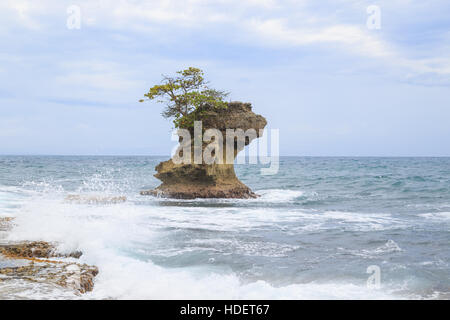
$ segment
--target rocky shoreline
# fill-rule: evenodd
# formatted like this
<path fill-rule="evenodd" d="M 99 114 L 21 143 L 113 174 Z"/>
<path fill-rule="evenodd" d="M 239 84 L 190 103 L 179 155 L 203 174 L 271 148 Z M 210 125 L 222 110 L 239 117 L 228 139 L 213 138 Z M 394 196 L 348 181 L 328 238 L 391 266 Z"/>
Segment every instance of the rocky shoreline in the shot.
<path fill-rule="evenodd" d="M 41 241 L 33 241 L 13 242 L 0 240 L 0 284 L 6 283 L 9 281 L 20 280 L 35 283 L 39 283 L 47 285 L 54 285 L 73 290 L 75 293 L 80 294 L 92 291 L 94 286 L 94 279 L 99 272 L 97 267 L 84 264 L 77 262 L 68 261 L 68 260 L 79 259 L 83 254 L 78 251 L 67 254 L 62 254 L 57 251 L 55 244 Z M 8 217 L 0 217 L 0 239 L 4 237 L 5 233 L 13 228 L 14 224 L 14 218 Z"/>

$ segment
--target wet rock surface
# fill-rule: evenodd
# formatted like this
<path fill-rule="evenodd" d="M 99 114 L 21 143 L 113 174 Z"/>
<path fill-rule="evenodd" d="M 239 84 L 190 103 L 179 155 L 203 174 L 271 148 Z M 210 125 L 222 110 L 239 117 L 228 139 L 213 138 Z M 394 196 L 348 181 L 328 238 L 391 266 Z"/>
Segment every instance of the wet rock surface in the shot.
<path fill-rule="evenodd" d="M 95 277 L 98 273 L 97 267 L 66 260 L 78 259 L 83 254 L 79 251 L 63 254 L 58 252 L 55 245 L 44 241 L 34 241 L 12 242 L 4 240 L 0 242 L 0 286 L 6 286 L 10 283 L 13 288 L 16 281 L 31 283 L 38 283 L 44 286 L 57 286 L 73 290 L 77 293 L 85 293 L 93 290 Z M 0 223 L 6 230 L 10 230 L 13 218 L 0 218 Z M 60 260 L 49 260 L 51 258 Z"/>
<path fill-rule="evenodd" d="M 78 251 L 67 254 L 60 254 L 56 252 L 55 246 L 49 243 L 41 241 L 36 241 L 34 242 L 16 242 L 0 243 L 0 254 L 6 257 L 13 258 L 39 258 L 62 257 L 70 257 L 77 258 L 81 257 L 82 253 Z"/>
<path fill-rule="evenodd" d="M 94 278 L 98 273 L 97 267 L 83 264 L 54 261 L 33 259 L 27 264 L 22 266 L 6 267 L 0 269 L 0 282 L 4 282 L 19 279 L 39 283 L 52 284 L 72 289 L 80 293 L 85 293 L 92 290 L 94 286 Z"/>

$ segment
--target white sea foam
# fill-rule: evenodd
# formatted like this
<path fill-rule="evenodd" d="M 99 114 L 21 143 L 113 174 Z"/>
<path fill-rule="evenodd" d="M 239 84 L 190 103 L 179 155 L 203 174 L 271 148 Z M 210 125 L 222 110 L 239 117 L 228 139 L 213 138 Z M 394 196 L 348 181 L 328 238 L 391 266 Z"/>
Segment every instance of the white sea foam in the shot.
<path fill-rule="evenodd" d="M 446 221 L 450 220 L 450 212 L 435 212 L 431 213 L 427 213 L 419 214 L 420 217 L 434 221 Z"/>
<path fill-rule="evenodd" d="M 0 287 L 0 300 L 11 300 L 15 299 L 19 300 L 36 299 L 34 300 L 45 299 L 79 299 L 82 297 L 80 295 L 76 294 L 70 289 L 66 289 L 56 285 L 45 283 L 37 283 L 19 279 L 10 280 L 1 282 Z"/>
<path fill-rule="evenodd" d="M 343 225 L 350 230 L 368 231 L 379 230 L 384 230 L 394 228 L 405 227 L 405 222 L 395 218 L 391 214 L 377 213 L 347 212 L 337 211 L 328 211 L 322 214 L 324 218 L 326 218 L 337 221 Z"/>
<path fill-rule="evenodd" d="M 234 272 L 218 267 L 214 263 L 200 267 L 169 268 L 156 265 L 147 258 L 137 257 L 135 243 L 141 243 L 148 247 L 159 240 L 166 230 L 176 230 L 191 229 L 227 233 L 278 227 L 283 228 L 283 223 L 295 223 L 306 226 L 315 225 L 319 228 L 325 228 L 328 221 L 345 222 L 356 228 L 367 228 L 391 225 L 396 222 L 390 215 L 336 212 L 322 212 L 294 209 L 286 210 L 252 207 L 244 208 L 226 207 L 222 208 L 137 205 L 132 202 L 107 205 L 90 205 L 64 202 L 64 194 L 47 192 L 30 196 L 15 213 L 17 226 L 8 235 L 8 240 L 45 240 L 59 243 L 59 250 L 65 252 L 80 250 L 84 252 L 80 262 L 98 266 L 101 273 L 96 278 L 94 291 L 82 296 L 72 295 L 66 290 L 50 287 L 34 288 L 28 284 L 22 284 L 22 292 L 15 290 L 11 297 L 47 298 L 146 299 L 287 299 L 343 299 L 350 298 L 383 299 L 396 298 L 387 290 L 371 290 L 366 288 L 363 280 L 360 284 L 340 282 L 319 283 L 315 282 L 299 283 L 278 287 L 266 281 L 245 282 Z M 245 243 L 227 239 L 211 238 L 205 241 L 191 240 L 186 248 L 169 250 L 167 257 L 195 250 L 207 250 L 214 248 L 223 254 L 233 254 L 278 258 L 300 248 L 300 246 L 252 240 Z M 285 200 L 297 198 L 301 193 L 291 193 Z M 274 197 L 274 192 L 268 198 Z"/>
<path fill-rule="evenodd" d="M 390 239 L 386 243 L 381 246 L 375 248 L 358 250 L 354 250 L 342 248 L 338 248 L 343 252 L 348 253 L 356 256 L 360 256 L 364 258 L 368 258 L 370 259 L 385 255 L 399 252 L 403 251 L 400 247 L 395 241 Z"/>
<path fill-rule="evenodd" d="M 259 195 L 260 195 L 260 198 L 254 199 L 254 201 L 266 202 L 279 203 L 290 202 L 295 200 L 295 199 L 305 195 L 304 191 L 294 190 L 272 189 L 268 189 L 266 190 L 260 190 L 255 192 Z"/>
<path fill-rule="evenodd" d="M 294 251 L 301 247 L 297 245 L 292 245 L 282 244 L 264 241 L 248 241 L 244 242 L 233 239 L 219 239 L 193 239 L 190 243 L 204 246 L 206 245 L 210 248 L 216 248 L 215 251 L 224 254 L 238 254 L 248 256 L 275 257 L 285 257 L 287 253 Z M 197 247 L 203 249 L 205 247 Z"/>
<path fill-rule="evenodd" d="M 344 283 L 327 283 L 323 284 L 317 283 L 295 284 L 282 287 L 275 287 L 264 281 L 258 281 L 247 284 L 242 283 L 236 275 L 217 273 L 210 269 L 199 268 L 195 269 L 167 269 L 139 261 L 115 257 L 114 260 L 108 259 L 109 264 L 103 265 L 94 290 L 89 296 L 97 298 L 156 299 L 292 299 L 356 299 L 360 298 L 373 299 L 392 299 L 396 296 L 380 290 L 367 289 L 364 285 L 359 285 Z"/>
<path fill-rule="evenodd" d="M 170 203 L 170 202 L 191 203 L 204 203 L 202 202 L 211 203 L 244 203 L 248 204 L 255 203 L 289 203 L 294 201 L 298 198 L 306 195 L 305 191 L 295 190 L 271 189 L 266 189 L 264 190 L 256 190 L 255 193 L 260 197 L 252 199 L 230 199 L 226 198 L 208 199 L 204 199 L 200 198 L 196 199 L 173 199 L 161 197 L 147 196 L 145 197 L 148 199 L 158 200 Z M 316 196 L 316 193 L 312 193 L 310 194 Z"/>
<path fill-rule="evenodd" d="M 0 189 L 0 216 L 6 217 L 13 216 L 18 207 L 20 207 L 24 201 L 24 197 L 19 188 L 13 187 L 8 187 L 2 186 Z"/>

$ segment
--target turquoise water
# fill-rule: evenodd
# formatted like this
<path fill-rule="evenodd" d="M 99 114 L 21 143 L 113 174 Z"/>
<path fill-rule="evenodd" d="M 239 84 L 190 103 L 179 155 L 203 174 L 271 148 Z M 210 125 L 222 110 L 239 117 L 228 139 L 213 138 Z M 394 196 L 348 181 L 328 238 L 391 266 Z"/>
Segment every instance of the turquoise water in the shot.
<path fill-rule="evenodd" d="M 281 157 L 279 174 L 271 176 L 261 176 L 257 165 L 235 165 L 239 178 L 262 197 L 254 200 L 170 200 L 138 195 L 139 191 L 156 187 L 160 182 L 153 177 L 155 166 L 165 157 L 38 157 L 2 156 L 0 160 L 0 216 L 16 216 L 16 227 L 3 237 L 10 240 L 37 240 L 56 241 L 62 251 L 83 250 L 82 262 L 98 265 L 100 271 L 94 291 L 83 298 L 229 298 L 233 299 L 250 298 L 338 298 L 351 299 L 404 298 L 449 299 L 450 293 L 450 158 L 341 158 Z M 0 298 L 30 297 L 72 297 L 69 293 L 57 288 L 42 290 L 23 284 L 23 290 L 7 288 L 0 283 Z M 119 204 L 91 204 L 67 202 L 65 198 L 72 194 L 101 197 L 126 195 L 127 202 Z M 367 287 L 368 266 L 377 266 L 380 271 L 380 287 Z"/>

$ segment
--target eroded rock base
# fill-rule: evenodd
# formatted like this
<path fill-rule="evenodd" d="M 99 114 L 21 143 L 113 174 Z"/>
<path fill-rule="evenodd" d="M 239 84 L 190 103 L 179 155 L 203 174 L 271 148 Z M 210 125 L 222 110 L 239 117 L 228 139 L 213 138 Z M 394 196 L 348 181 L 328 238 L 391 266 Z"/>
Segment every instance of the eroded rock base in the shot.
<path fill-rule="evenodd" d="M 259 196 L 254 193 L 246 186 L 239 187 L 235 187 L 227 188 L 223 186 L 218 187 L 210 186 L 200 187 L 202 186 L 195 186 L 190 187 L 185 185 L 171 185 L 170 188 L 165 189 L 160 187 L 153 190 L 143 191 L 142 190 L 141 195 L 150 195 L 160 197 L 164 197 L 178 199 L 190 199 L 203 198 L 246 199 L 256 198 Z"/>

